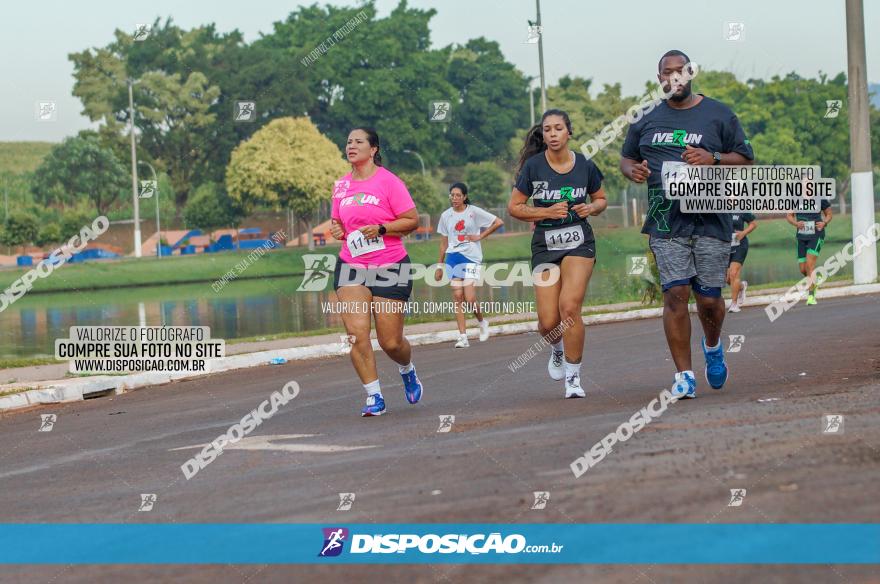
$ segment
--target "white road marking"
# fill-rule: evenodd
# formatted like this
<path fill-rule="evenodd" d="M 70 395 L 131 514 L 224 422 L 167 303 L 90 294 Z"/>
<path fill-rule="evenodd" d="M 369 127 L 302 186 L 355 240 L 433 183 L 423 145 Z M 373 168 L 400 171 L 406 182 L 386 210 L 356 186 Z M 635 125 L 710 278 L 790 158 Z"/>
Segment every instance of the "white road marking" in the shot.
<path fill-rule="evenodd" d="M 291 440 L 321 436 L 317 434 L 285 434 L 281 435 L 255 436 L 245 437 L 235 443 L 230 443 L 223 446 L 223 450 L 257 450 L 280 451 L 303 453 L 327 453 L 352 451 L 378 447 L 374 445 L 347 446 L 339 445 L 305 444 L 300 443 L 292 444 L 276 444 L 275 441 Z M 211 443 L 206 443 L 170 449 L 170 451 L 193 449 L 202 449 Z"/>

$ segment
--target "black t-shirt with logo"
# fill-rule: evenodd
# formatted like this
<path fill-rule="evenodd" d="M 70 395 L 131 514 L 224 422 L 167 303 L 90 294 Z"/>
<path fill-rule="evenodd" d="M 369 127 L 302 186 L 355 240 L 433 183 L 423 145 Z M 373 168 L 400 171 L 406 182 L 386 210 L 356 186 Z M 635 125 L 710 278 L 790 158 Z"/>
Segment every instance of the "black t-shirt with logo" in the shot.
<path fill-rule="evenodd" d="M 751 213 L 735 213 L 731 214 L 732 228 L 732 234 L 741 231 L 745 229 L 745 224 L 755 221 L 755 215 Z M 748 237 L 746 236 L 741 241 L 741 243 L 747 243 Z"/>
<path fill-rule="evenodd" d="M 566 200 L 570 208 L 577 204 L 590 202 L 589 195 L 599 191 L 604 176 L 594 162 L 585 158 L 582 153 L 575 153 L 575 163 L 573 168 L 565 174 L 557 173 L 548 163 L 544 152 L 540 152 L 526 160 L 517 178 L 515 186 L 518 190 L 532 199 L 535 207 L 548 207 Z M 559 219 L 546 219 L 536 222 L 535 230 L 537 239 L 545 230 L 577 224 L 582 224 L 586 243 L 594 240 L 592 229 L 587 219 L 580 217 L 571 209 L 566 217 Z"/>
<path fill-rule="evenodd" d="M 796 215 L 796 221 L 813 222 L 825 221 L 821 212 L 805 213 L 798 212 Z M 820 230 L 815 230 L 815 234 L 805 234 L 798 232 L 797 235 L 797 239 L 809 240 L 815 238 L 825 239 L 825 229 Z M 820 211 L 823 211 L 831 206 L 829 199 L 821 199 L 820 206 Z"/>
<path fill-rule="evenodd" d="M 629 128 L 622 150 L 624 157 L 640 162 L 647 160 L 651 173 L 648 178 L 649 206 L 642 233 L 664 238 L 703 235 L 730 242 L 733 231 L 730 213 L 681 213 L 678 200 L 667 200 L 663 189 L 662 172 L 664 163 L 685 163 L 681 157 L 687 145 L 713 152 L 726 153 L 737 152 L 750 160 L 754 159 L 753 151 L 737 118 L 730 108 L 718 101 L 704 96 L 696 106 L 682 110 L 671 108 L 665 101 Z"/>

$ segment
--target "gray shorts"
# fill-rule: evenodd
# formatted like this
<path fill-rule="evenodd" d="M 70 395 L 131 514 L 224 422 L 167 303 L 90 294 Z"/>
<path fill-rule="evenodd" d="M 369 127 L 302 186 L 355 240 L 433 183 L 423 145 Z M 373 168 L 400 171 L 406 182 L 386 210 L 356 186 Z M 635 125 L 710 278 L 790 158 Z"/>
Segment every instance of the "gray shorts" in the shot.
<path fill-rule="evenodd" d="M 730 243 L 712 237 L 698 236 L 671 238 L 661 238 L 652 236 L 649 241 L 649 246 L 655 257 L 664 291 L 673 286 L 694 284 L 706 289 L 717 289 L 717 294 L 720 295 L 720 289 L 725 286 L 731 247 Z M 712 296 L 716 295 L 714 290 L 706 295 Z M 694 290 L 701 292 L 695 285 Z"/>

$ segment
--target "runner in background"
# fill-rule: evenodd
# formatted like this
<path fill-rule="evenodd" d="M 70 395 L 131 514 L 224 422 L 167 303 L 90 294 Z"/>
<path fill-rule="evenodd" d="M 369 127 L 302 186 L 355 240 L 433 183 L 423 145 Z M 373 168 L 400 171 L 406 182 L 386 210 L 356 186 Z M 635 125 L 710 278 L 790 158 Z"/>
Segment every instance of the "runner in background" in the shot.
<path fill-rule="evenodd" d="M 821 199 L 820 212 L 808 213 L 789 213 L 786 217 L 787 221 L 796 228 L 797 254 L 800 272 L 811 279 L 806 305 L 817 305 L 815 294 L 818 287 L 814 272 L 815 268 L 825 237 L 825 227 L 832 221 L 832 213 L 830 202 L 826 199 Z"/>
<path fill-rule="evenodd" d="M 366 404 L 361 412 L 361 416 L 379 416 L 386 412 L 385 400 L 381 392 L 371 340 L 371 320 L 375 319 L 376 334 L 380 347 L 397 364 L 402 377 L 407 401 L 413 405 L 421 399 L 423 388 L 411 360 L 411 346 L 403 334 L 404 314 L 403 307 L 411 295 L 412 282 L 409 276 L 409 257 L 400 238 L 418 228 L 418 215 L 411 196 L 402 180 L 381 166 L 379 137 L 372 128 L 354 128 L 349 135 L 345 152 L 353 170 L 336 182 L 332 199 L 331 230 L 333 237 L 343 241 L 334 273 L 334 286 L 339 300 L 345 308 L 342 315 L 346 330 L 352 342 L 351 360 L 367 394 Z M 379 268 L 390 271 L 396 278 L 377 277 Z"/>
<path fill-rule="evenodd" d="M 749 243 L 748 235 L 757 228 L 756 217 L 751 213 L 743 213 L 741 214 L 732 214 L 733 234 L 731 241 L 730 261 L 727 274 L 727 282 L 731 287 L 731 303 L 728 311 L 734 313 L 740 312 L 740 308 L 745 300 L 748 282 L 740 278 L 741 270 L 747 256 Z"/>
<path fill-rule="evenodd" d="M 602 212 L 608 204 L 601 184 L 604 177 L 594 162 L 570 150 L 568 144 L 573 132 L 568 114 L 562 110 L 552 109 L 544 113 L 540 123 L 530 128 L 521 152 L 518 171 L 508 208 L 512 217 L 535 223 L 531 246 L 539 331 L 552 348 L 548 369 L 551 379 L 564 380 L 565 398 L 586 397 L 579 381 L 585 333 L 581 312 L 586 291 L 595 262 L 596 249 L 594 236 L 588 217 Z M 534 206 L 526 205 L 530 197 Z"/>
<path fill-rule="evenodd" d="M 486 341 L 489 336 L 489 321 L 483 318 L 476 301 L 475 283 L 479 278 L 483 256 L 480 242 L 502 226 L 503 222 L 496 216 L 470 203 L 467 184 L 458 182 L 451 185 L 449 193 L 451 207 L 443 212 L 439 220 L 437 231 L 441 236 L 439 264 L 445 263 L 452 289 L 459 336 L 454 348 L 468 348 L 469 343 L 466 331 L 465 308 L 471 308 L 480 328 L 479 337 L 480 341 Z M 437 281 L 442 280 L 442 268 L 438 268 L 434 274 Z"/>

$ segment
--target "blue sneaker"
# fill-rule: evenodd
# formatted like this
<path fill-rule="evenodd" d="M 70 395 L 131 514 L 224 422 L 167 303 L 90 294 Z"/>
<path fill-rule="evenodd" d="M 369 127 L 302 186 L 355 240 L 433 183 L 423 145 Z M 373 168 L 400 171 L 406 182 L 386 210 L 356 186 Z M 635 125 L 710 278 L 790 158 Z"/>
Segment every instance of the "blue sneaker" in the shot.
<path fill-rule="evenodd" d="M 401 373 L 404 385 L 406 398 L 410 404 L 415 404 L 419 402 L 423 393 L 423 388 L 414 367 L 409 373 Z"/>
<path fill-rule="evenodd" d="M 696 391 L 695 393 L 696 383 L 695 378 L 692 371 L 684 371 L 675 374 L 674 382 L 670 391 L 673 396 L 679 399 L 691 399 L 696 398 Z"/>
<path fill-rule="evenodd" d="M 723 348 L 723 344 L 719 341 L 718 349 L 711 351 L 706 350 L 705 336 L 702 340 L 702 347 L 706 361 L 705 376 L 707 381 L 713 389 L 721 389 L 728 378 L 728 368 L 725 361 Z"/>
<path fill-rule="evenodd" d="M 360 413 L 362 417 L 380 416 L 386 412 L 385 400 L 381 394 L 375 394 L 367 397 L 365 406 Z"/>

